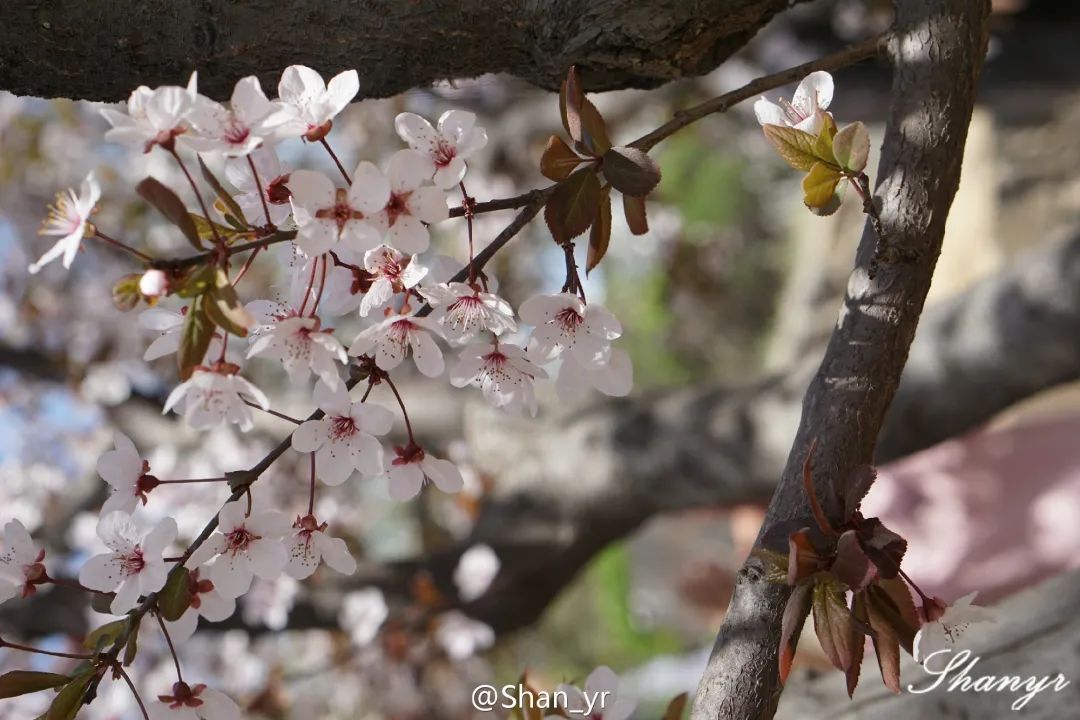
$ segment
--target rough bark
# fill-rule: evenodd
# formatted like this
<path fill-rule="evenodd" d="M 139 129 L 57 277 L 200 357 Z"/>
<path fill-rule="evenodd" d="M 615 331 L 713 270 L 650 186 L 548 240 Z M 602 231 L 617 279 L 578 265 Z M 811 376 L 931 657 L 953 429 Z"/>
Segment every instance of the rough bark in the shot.
<path fill-rule="evenodd" d="M 257 74 L 267 89 L 274 88 L 281 70 L 292 63 L 308 64 L 326 74 L 357 67 L 361 78 L 361 97 L 386 97 L 440 80 L 506 72 L 548 89 L 556 88 L 571 64 L 579 65 L 586 88 L 592 90 L 655 86 L 674 79 L 707 73 L 742 46 L 773 16 L 789 6 L 788 0 L 487 0 L 431 0 L 338 2 L 333 0 L 124 0 L 45 0 L 6 3 L 0 31 L 0 88 L 22 95 L 113 101 L 124 99 L 136 85 L 181 84 L 192 70 L 200 71 L 200 91 L 217 98 L 228 97 L 236 78 Z"/>
<path fill-rule="evenodd" d="M 820 367 L 805 395 L 801 421 L 780 483 L 772 499 L 758 542 L 777 535 L 786 522 L 808 518 L 807 501 L 801 483 L 801 468 L 811 443 L 816 441 L 815 488 L 831 517 L 837 516 L 840 504 L 833 484 L 860 464 L 871 462 L 885 413 L 897 389 L 939 253 L 948 212 L 960 179 L 960 165 L 978 77 L 986 51 L 989 2 L 964 0 L 897 0 L 895 34 L 888 46 L 894 69 L 893 96 L 878 174 L 876 197 L 888 243 L 918 254 L 915 261 L 883 265 L 872 280 L 868 275 L 878 239 L 869 224 L 864 230 L 840 314 Z M 735 591 L 692 707 L 692 719 L 772 719 L 780 694 L 777 659 L 782 614 L 789 588 L 767 582 L 761 564 L 750 558 L 740 570 Z"/>

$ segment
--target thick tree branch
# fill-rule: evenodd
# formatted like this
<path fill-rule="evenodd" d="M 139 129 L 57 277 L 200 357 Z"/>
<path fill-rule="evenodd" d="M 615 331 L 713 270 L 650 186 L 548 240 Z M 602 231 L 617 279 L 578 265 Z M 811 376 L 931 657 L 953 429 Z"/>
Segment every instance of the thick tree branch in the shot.
<path fill-rule="evenodd" d="M 361 75 L 361 97 L 386 97 L 440 80 L 506 72 L 551 90 L 557 88 L 570 65 L 578 64 L 588 90 L 655 86 L 674 79 L 705 74 L 741 47 L 772 18 L 791 4 L 787 0 L 477 0 L 342 3 L 335 0 L 209 0 L 113 0 L 109 2 L 47 0 L 7 3 L 0 31 L 0 88 L 22 95 L 113 101 L 124 99 L 137 85 L 181 84 L 192 70 L 200 70 L 200 91 L 217 98 L 229 97 L 233 83 L 243 75 L 258 75 L 267 89 L 275 87 L 282 68 L 299 62 L 329 74 L 356 67 Z"/>
<path fill-rule="evenodd" d="M 878 174 L 877 201 L 889 244 L 917 253 L 915 261 L 883 266 L 872 280 L 867 276 L 878 238 L 869 226 L 864 230 L 842 310 L 821 365 L 806 394 L 799 428 L 779 486 L 770 504 L 759 542 L 769 543 L 783 534 L 784 524 L 807 516 L 807 501 L 801 485 L 801 467 L 812 440 L 817 442 L 815 486 L 831 517 L 839 514 L 839 498 L 833 488 L 859 464 L 871 462 L 885 413 L 898 386 L 943 239 L 946 218 L 959 183 L 961 162 L 978 77 L 986 52 L 989 1 L 960 0 L 896 0 L 897 24 L 888 49 L 894 65 L 893 99 Z M 693 704 L 692 719 L 772 719 L 780 694 L 777 659 L 782 614 L 790 590 L 786 586 L 767 583 L 760 562 L 751 557 L 739 572 L 736 589 Z"/>

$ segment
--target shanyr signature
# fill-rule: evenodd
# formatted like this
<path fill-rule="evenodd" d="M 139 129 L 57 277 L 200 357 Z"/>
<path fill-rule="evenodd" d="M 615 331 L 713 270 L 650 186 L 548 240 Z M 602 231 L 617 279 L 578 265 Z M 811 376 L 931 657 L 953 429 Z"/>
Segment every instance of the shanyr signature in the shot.
<path fill-rule="evenodd" d="M 1055 676 L 1032 676 L 1026 677 L 1005 675 L 1001 676 L 985 675 L 974 677 L 970 674 L 981 659 L 977 656 L 973 656 L 969 650 L 961 650 L 952 655 L 941 669 L 931 669 L 931 662 L 936 656 L 947 655 L 953 652 L 950 647 L 930 654 L 924 660 L 924 668 L 929 675 L 936 676 L 932 682 L 924 687 L 917 687 L 913 684 L 908 685 L 908 691 L 917 694 L 927 693 L 938 688 L 947 682 L 946 691 L 977 692 L 1001 692 L 1024 693 L 1011 704 L 1012 710 L 1020 710 L 1038 694 L 1048 689 L 1058 693 L 1071 683 L 1060 672 Z M 950 673 L 955 675 L 949 680 Z"/>

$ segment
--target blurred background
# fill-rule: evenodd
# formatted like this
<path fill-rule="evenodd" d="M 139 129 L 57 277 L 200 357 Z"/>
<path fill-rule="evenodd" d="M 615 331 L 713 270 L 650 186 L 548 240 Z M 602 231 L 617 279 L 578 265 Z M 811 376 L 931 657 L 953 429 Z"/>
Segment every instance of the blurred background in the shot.
<path fill-rule="evenodd" d="M 794 431 L 805 382 L 834 323 L 864 216 L 852 196 L 832 218 L 815 218 L 800 205 L 799 178 L 771 151 L 748 103 L 684 129 L 653 151 L 664 177 L 649 203 L 650 233 L 632 237 L 617 213 L 609 255 L 585 289 L 622 319 L 635 368 L 635 395 L 617 403 L 595 394 L 568 408 L 544 387 L 540 419 L 505 418 L 487 409 L 476 393 L 410 375 L 400 385 L 420 436 L 464 468 L 468 487 L 460 497 L 428 493 L 405 505 L 391 502 L 381 484 L 352 481 L 320 496 L 318 515 L 332 523 L 362 561 L 357 577 L 345 581 L 324 569 L 309 581 L 259 582 L 224 627 L 206 626 L 180 649 L 190 676 L 214 680 L 258 717 L 471 717 L 467 694 L 478 681 L 512 682 L 526 670 L 536 687 L 583 678 L 597 665 L 611 665 L 639 702 L 638 717 L 656 717 L 671 696 L 694 688 Z M 978 589 L 987 604 L 1078 565 L 1080 500 L 1080 399 L 1075 296 L 1049 306 L 1059 322 L 1038 347 L 1001 346 L 978 291 L 1022 265 L 1052 289 L 1080 236 L 1080 5 L 1050 0 L 995 0 L 993 40 L 926 317 L 940 317 L 912 357 L 941 406 L 976 404 L 1030 370 L 1023 400 L 955 436 L 920 437 L 922 418 L 890 426 L 889 453 L 868 508 L 911 542 L 905 566 L 926 590 L 950 599 Z M 155 334 L 112 306 L 111 284 L 134 268 L 126 256 L 89 242 L 69 273 L 54 265 L 32 278 L 25 269 L 50 243 L 35 234 L 55 193 L 95 170 L 104 188 L 96 225 L 158 256 L 185 256 L 189 248 L 132 190 L 147 173 L 178 189 L 183 178 L 162 153 L 140 155 L 103 141 L 99 104 L 0 95 L 0 521 L 18 517 L 48 549 L 49 572 L 71 576 L 97 545 L 93 527 L 107 488 L 93 468 L 117 429 L 132 437 L 158 477 L 204 477 L 251 465 L 288 432 L 289 425 L 264 415 L 251 433 L 196 434 L 159 408 L 177 379 L 170 359 L 146 363 L 141 355 Z M 547 185 L 537 163 L 549 134 L 562 134 L 556 98 L 511 79 L 486 77 L 350 106 L 328 137 L 348 168 L 363 158 L 381 163 L 402 145 L 392 129 L 395 114 L 406 109 L 433 118 L 452 106 L 476 112 L 491 141 L 466 176 L 469 193 L 484 201 Z M 836 0 L 797 7 L 776 20 L 741 53 L 710 75 L 649 91 L 622 91 L 594 97 L 616 141 L 628 142 L 667 120 L 674 111 L 888 28 L 889 3 Z M 435 594 L 493 628 L 495 643 L 455 660 L 424 646 L 425 629 L 389 623 L 376 643 L 357 647 L 338 611 L 346 594 L 371 586 L 382 587 L 393 612 Z M 78 645 L 85 631 L 104 622 L 77 594 L 54 590 L 0 607 L 0 633 L 56 648 Z M 561 253 L 537 219 L 489 267 L 512 305 L 561 283 Z M 888 69 L 869 63 L 836 73 L 836 120 L 867 122 L 877 149 L 888 108 Z M 183 539 L 194 536 L 223 500 L 221 488 L 193 485 L 158 489 L 145 511 L 177 518 Z M 473 602 L 457 599 L 451 575 L 463 550 L 481 543 L 493 548 L 501 567 L 486 595 Z M 247 370 L 280 411 L 301 417 L 311 411 L 303 391 L 288 386 L 276 363 L 255 360 Z M 301 457 L 290 451 L 259 486 L 280 507 L 298 506 L 307 489 Z M 159 637 L 147 632 L 135 675 L 151 697 L 168 686 L 171 667 Z M 121 683 L 106 683 L 86 717 L 135 718 L 138 713 Z M 292 143 L 280 151 L 288 167 L 334 170 L 322 149 Z M 281 275 L 267 256 L 254 265 L 244 299 L 267 296 Z M 434 229 L 439 251 L 465 259 L 464 222 L 452 219 Z M 42 693 L 0 703 L 0 718 L 35 718 L 49 700 Z M 480 246 L 492 239 L 513 214 L 492 212 L 476 221 Z M 812 640 L 799 653 L 802 668 L 825 667 Z M 26 666 L 26 658 L 0 649 L 0 670 Z M 1003 360 L 998 376 L 976 362 L 989 354 Z M 951 372 L 971 380 L 952 395 Z M 1011 318 L 1036 328 L 1046 317 Z"/>

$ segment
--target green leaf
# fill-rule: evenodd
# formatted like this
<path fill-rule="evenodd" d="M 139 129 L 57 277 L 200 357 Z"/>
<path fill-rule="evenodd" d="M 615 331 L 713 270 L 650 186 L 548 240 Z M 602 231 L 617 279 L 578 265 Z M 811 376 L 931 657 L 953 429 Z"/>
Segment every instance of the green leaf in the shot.
<path fill-rule="evenodd" d="M 618 146 L 610 149 L 603 155 L 603 169 L 605 177 L 614 188 L 627 195 L 643 197 L 653 190 L 661 179 L 661 172 L 657 163 L 646 153 L 635 148 Z"/>
<path fill-rule="evenodd" d="M 174 192 L 153 177 L 147 177 L 136 186 L 137 193 L 151 204 L 169 220 L 178 227 L 188 240 L 190 244 L 199 250 L 204 249 L 194 223 L 183 202 Z"/>
<path fill-rule="evenodd" d="M 240 337 L 245 337 L 250 327 L 255 323 L 255 319 L 246 309 L 239 299 L 236 292 L 224 270 L 218 268 L 215 278 L 214 286 L 205 302 L 205 306 L 208 317 L 216 325 L 226 331 Z"/>
<path fill-rule="evenodd" d="M 645 198 L 623 194 L 623 205 L 624 215 L 628 226 L 632 234 L 637 235 L 643 235 L 649 231 L 646 212 Z"/>
<path fill-rule="evenodd" d="M 854 173 L 860 173 L 866 168 L 870 147 L 870 138 L 868 130 L 862 122 L 855 122 L 839 131 L 833 139 L 832 145 L 833 153 L 840 167 Z"/>
<path fill-rule="evenodd" d="M 189 570 L 181 565 L 177 565 L 169 574 L 166 583 L 158 594 L 158 606 L 164 619 L 171 622 L 177 621 L 188 609 L 191 601 Z"/>
<path fill-rule="evenodd" d="M 782 617 L 781 638 L 779 652 L 779 677 L 781 684 L 785 683 L 790 671 L 794 657 L 799 633 L 811 606 L 813 586 L 807 582 L 794 588 L 789 598 Z"/>
<path fill-rule="evenodd" d="M 836 168 L 821 162 L 816 162 L 811 168 L 809 173 L 803 179 L 802 186 L 804 193 L 804 202 L 810 209 L 824 209 L 830 206 L 836 193 L 837 184 L 844 178 L 841 172 Z"/>
<path fill-rule="evenodd" d="M 0 699 L 10 698 L 61 686 L 69 682 L 71 678 L 65 675 L 53 673 L 18 670 L 13 670 L 0 675 Z"/>
<path fill-rule="evenodd" d="M 89 672 L 75 678 L 63 687 L 52 702 L 45 716 L 46 720 L 73 720 L 82 704 L 83 699 L 89 685 L 96 675 L 94 672 Z"/>
<path fill-rule="evenodd" d="M 559 136 L 551 135 L 540 161 L 540 171 L 546 177 L 557 182 L 566 179 L 585 159 L 576 154 Z"/>
<path fill-rule="evenodd" d="M 593 222 L 590 234 L 586 268 L 586 275 L 600 263 L 607 251 L 610 242 L 612 219 L 610 186 L 602 189 L 597 214 Z"/>
<path fill-rule="evenodd" d="M 83 647 L 96 653 L 101 651 L 106 647 L 112 644 L 122 635 L 126 628 L 127 624 L 127 618 L 123 618 L 115 621 L 110 622 L 96 628 L 86 635 L 83 642 Z"/>
<path fill-rule="evenodd" d="M 176 293 L 181 298 L 193 298 L 204 294 L 212 290 L 215 286 L 217 279 L 218 267 L 211 265 L 203 265 L 187 275 L 180 283 Z"/>
<path fill-rule="evenodd" d="M 568 242 L 585 231 L 592 223 L 596 215 L 601 193 L 601 189 L 595 168 L 587 168 L 574 173 L 556 187 L 545 207 L 545 220 L 556 242 L 560 244 Z"/>
<path fill-rule="evenodd" d="M 846 605 L 843 585 L 827 577 L 821 579 L 814 584 L 812 606 L 815 632 L 826 655 L 835 667 L 846 673 L 855 660 L 857 651 L 855 644 L 863 642 L 862 633 L 857 630 L 854 618 Z"/>
<path fill-rule="evenodd" d="M 178 368 L 181 380 L 187 380 L 191 375 L 195 367 L 203 362 L 215 329 L 214 325 L 207 315 L 205 310 L 206 296 L 200 296 L 195 298 L 189 306 L 182 330 L 180 346 L 177 354 Z"/>
<path fill-rule="evenodd" d="M 112 300 L 115 307 L 121 311 L 129 311 L 137 306 L 142 296 L 139 290 L 139 282 L 141 278 L 141 273 L 133 273 L 122 277 L 112 286 Z"/>
<path fill-rule="evenodd" d="M 809 171 L 818 159 L 814 153 L 815 136 L 801 130 L 784 126 L 765 124 L 763 128 L 764 134 L 780 155 L 795 170 Z"/>
<path fill-rule="evenodd" d="M 208 220 L 202 216 L 195 213 L 188 213 L 191 219 L 201 240 L 209 241 L 213 239 L 215 229 L 221 239 L 227 243 L 233 242 L 237 235 L 237 229 L 223 225 Z"/>
<path fill-rule="evenodd" d="M 122 660 L 123 666 L 130 666 L 136 657 L 138 650 L 138 642 L 139 626 L 144 616 L 133 616 L 133 620 L 134 624 L 128 635 L 124 650 L 124 654 Z"/>
<path fill-rule="evenodd" d="M 822 126 L 815 140 L 813 151 L 815 156 L 820 160 L 826 163 L 835 166 L 839 166 L 833 150 L 833 141 L 837 132 L 837 127 L 831 115 L 827 113 L 822 112 Z"/>
<path fill-rule="evenodd" d="M 102 592 L 95 592 L 91 594 L 90 604 L 92 609 L 96 612 L 103 614 L 112 614 L 111 605 L 115 597 L 115 592 L 110 592 L 106 593 Z"/>
<path fill-rule="evenodd" d="M 201 174 L 214 191 L 217 198 L 226 207 L 227 212 L 223 214 L 233 227 L 246 227 L 247 223 L 241 208 L 232 196 L 224 188 L 218 179 L 210 170 L 201 157 L 197 155 Z M 260 178 L 260 182 L 265 182 L 264 178 Z"/>

